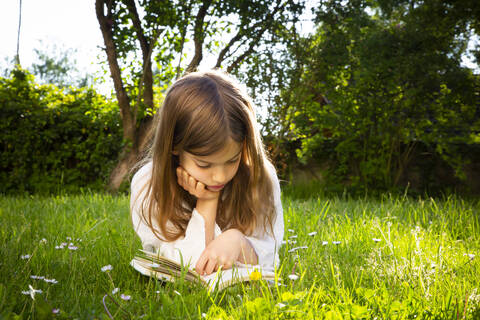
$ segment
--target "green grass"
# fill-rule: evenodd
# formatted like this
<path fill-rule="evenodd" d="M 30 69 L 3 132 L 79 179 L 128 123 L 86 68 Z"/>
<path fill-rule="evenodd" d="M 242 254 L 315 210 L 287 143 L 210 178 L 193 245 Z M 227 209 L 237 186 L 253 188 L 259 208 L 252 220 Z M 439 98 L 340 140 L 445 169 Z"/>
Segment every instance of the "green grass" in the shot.
<path fill-rule="evenodd" d="M 174 284 L 164 284 L 140 275 L 127 264 L 141 245 L 130 224 L 128 198 L 96 194 L 86 194 L 79 196 L 35 197 L 0 197 L 0 318 L 48 319 L 53 316 L 52 309 L 59 309 L 58 318 L 109 319 L 102 302 L 106 294 L 105 303 L 114 318 L 171 319 L 227 318 L 236 319 L 341 319 L 480 319 L 479 201 L 451 197 L 443 199 L 417 199 L 387 196 L 377 199 L 321 198 L 300 199 L 291 195 L 284 197 L 285 235 L 286 244 L 281 249 L 280 285 L 259 282 L 248 285 L 240 285 L 209 295 L 205 289 L 180 281 Z M 35 295 L 35 300 L 21 292 L 28 290 L 29 285 L 44 292 Z M 56 249 L 62 242 L 72 243 L 78 250 Z M 31 274 L 59 281 L 55 284 L 31 278 Z M 103 273 L 100 268 L 110 264 L 114 269 Z M 121 300 L 120 294 L 131 295 L 130 301 Z M 300 277 L 295 280 L 288 279 L 292 271 Z M 289 252 L 300 245 L 309 247 Z M 112 294 L 113 288 L 119 288 L 120 292 Z M 30 257 L 22 260 L 27 253 Z"/>

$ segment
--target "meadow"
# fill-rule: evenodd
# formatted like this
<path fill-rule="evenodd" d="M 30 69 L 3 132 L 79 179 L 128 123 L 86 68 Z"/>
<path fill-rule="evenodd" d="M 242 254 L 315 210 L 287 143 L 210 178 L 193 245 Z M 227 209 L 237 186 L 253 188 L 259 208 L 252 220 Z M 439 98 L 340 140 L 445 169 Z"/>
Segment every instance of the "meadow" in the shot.
<path fill-rule="evenodd" d="M 265 319 L 480 319 L 480 237 L 479 200 L 447 196 L 440 199 L 385 195 L 377 198 L 351 198 L 347 196 L 305 196 L 287 191 L 283 196 L 285 224 L 285 244 L 281 247 L 277 282 L 254 281 L 250 284 L 241 284 L 210 294 L 203 287 L 181 280 L 166 284 L 141 275 L 129 266 L 129 262 L 141 245 L 131 227 L 128 196 L 115 196 L 85 192 L 81 195 L 37 196 L 0 196 L 0 319 Z"/>

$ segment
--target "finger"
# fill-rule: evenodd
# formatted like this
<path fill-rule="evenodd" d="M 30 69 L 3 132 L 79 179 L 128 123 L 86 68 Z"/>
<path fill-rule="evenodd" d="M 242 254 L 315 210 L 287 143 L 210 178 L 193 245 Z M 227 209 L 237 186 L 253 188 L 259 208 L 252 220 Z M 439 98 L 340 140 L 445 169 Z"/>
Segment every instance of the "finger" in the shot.
<path fill-rule="evenodd" d="M 185 187 L 188 187 L 188 180 L 189 176 L 187 172 L 184 170 L 182 170 L 182 176 L 183 182 Z"/>
<path fill-rule="evenodd" d="M 203 275 L 205 271 L 206 258 L 204 254 L 202 254 L 198 260 L 196 266 L 195 265 L 195 270 L 199 275 Z"/>
<path fill-rule="evenodd" d="M 195 191 L 196 189 L 197 181 L 191 176 L 189 176 L 188 181 L 189 188 L 190 186 L 192 190 Z"/>
<path fill-rule="evenodd" d="M 205 190 L 206 189 L 204 184 L 198 181 L 196 185 L 196 189 L 194 189 L 198 192 L 201 192 Z"/>
<path fill-rule="evenodd" d="M 215 259 L 210 258 L 207 263 L 205 269 L 204 269 L 206 274 L 211 274 L 215 269 L 216 271 L 217 261 L 216 259 Z"/>

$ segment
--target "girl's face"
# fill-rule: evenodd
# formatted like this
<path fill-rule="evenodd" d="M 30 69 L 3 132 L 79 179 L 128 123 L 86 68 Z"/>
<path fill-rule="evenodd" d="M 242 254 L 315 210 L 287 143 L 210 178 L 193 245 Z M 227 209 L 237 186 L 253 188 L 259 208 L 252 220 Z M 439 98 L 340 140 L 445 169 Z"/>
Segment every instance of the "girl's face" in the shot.
<path fill-rule="evenodd" d="M 238 169 L 242 154 L 242 144 L 229 138 L 224 148 L 214 154 L 207 156 L 196 156 L 184 151 L 180 153 L 180 166 L 184 168 L 193 178 L 202 183 L 211 191 L 220 191 L 235 175 Z"/>

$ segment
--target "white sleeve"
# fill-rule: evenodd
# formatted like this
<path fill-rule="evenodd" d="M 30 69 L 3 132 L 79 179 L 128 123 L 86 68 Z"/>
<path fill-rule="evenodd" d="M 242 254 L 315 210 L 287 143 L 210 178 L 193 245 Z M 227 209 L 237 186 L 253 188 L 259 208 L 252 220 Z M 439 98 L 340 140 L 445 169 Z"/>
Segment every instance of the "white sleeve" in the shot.
<path fill-rule="evenodd" d="M 265 234 L 263 231 L 263 227 L 252 236 L 248 236 L 246 237 L 254 248 L 258 258 L 258 264 L 263 268 L 268 269 L 272 269 L 278 266 L 279 260 L 278 254 L 284 235 L 284 225 L 283 210 L 281 200 L 281 194 L 279 182 L 273 165 L 268 164 L 269 171 L 273 185 L 273 194 L 275 210 L 276 215 L 274 219 L 273 230 L 273 236 L 269 234 Z M 261 236 L 257 235 L 261 234 Z"/>
<path fill-rule="evenodd" d="M 146 185 L 150 179 L 152 164 L 150 162 L 139 170 L 133 177 L 131 185 L 131 197 L 130 202 L 131 216 L 134 229 L 141 241 L 144 250 L 152 251 L 160 254 L 179 263 L 183 262 L 184 265 L 195 266 L 198 259 L 205 248 L 205 223 L 203 217 L 194 209 L 190 220 L 187 226 L 185 236 L 171 242 L 163 241 L 157 237 L 146 223 L 142 216 L 141 207 L 147 191 Z M 154 227 L 159 235 L 162 235 L 159 227 L 153 220 L 152 222 Z"/>

